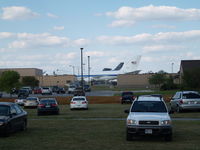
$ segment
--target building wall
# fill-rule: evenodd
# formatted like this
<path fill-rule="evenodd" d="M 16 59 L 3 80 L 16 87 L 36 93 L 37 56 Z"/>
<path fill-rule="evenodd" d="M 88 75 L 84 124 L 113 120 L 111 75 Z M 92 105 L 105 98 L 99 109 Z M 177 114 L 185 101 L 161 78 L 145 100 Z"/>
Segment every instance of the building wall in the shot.
<path fill-rule="evenodd" d="M 149 78 L 150 77 L 154 74 L 136 74 L 138 75 L 132 74 L 126 74 L 122 75 L 118 75 L 117 79 L 118 83 L 118 86 L 121 87 L 126 87 L 141 88 L 149 88 L 153 86 L 148 83 Z"/>
<path fill-rule="evenodd" d="M 40 82 L 40 86 L 58 86 L 63 87 L 70 84 L 72 82 L 76 81 L 76 77 L 73 75 L 55 75 L 57 76 L 51 75 L 47 75 L 45 76 L 38 76 L 37 78 Z"/>
<path fill-rule="evenodd" d="M 42 76 L 43 75 L 43 71 L 41 69 L 33 68 L 7 68 L 5 69 L 0 69 L 0 72 L 9 71 L 10 70 L 11 71 L 15 71 L 19 73 L 21 77 L 28 76 Z"/>
<path fill-rule="evenodd" d="M 149 82 L 149 78 L 153 75 L 155 74 L 135 74 L 137 75 L 133 74 L 124 74 L 122 75 L 118 75 L 117 80 L 118 87 L 124 87 L 141 88 L 152 88 L 156 87 L 154 85 L 150 85 Z M 178 84 L 180 83 L 179 78 L 175 77 L 179 74 L 174 73 L 172 74 L 167 74 L 168 76 L 171 75 L 174 77 L 174 83 Z"/>

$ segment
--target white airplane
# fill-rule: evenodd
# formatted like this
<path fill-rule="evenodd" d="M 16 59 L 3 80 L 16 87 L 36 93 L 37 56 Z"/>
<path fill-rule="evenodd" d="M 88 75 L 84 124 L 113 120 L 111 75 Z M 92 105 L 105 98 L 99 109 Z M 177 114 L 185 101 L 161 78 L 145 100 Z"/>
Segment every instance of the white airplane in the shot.
<path fill-rule="evenodd" d="M 138 57 L 134 60 L 135 59 L 127 59 L 126 61 L 122 62 L 119 63 L 114 69 L 110 68 L 105 68 L 102 70 L 102 74 L 98 74 L 92 75 L 94 74 L 88 75 L 83 75 L 84 78 L 88 78 L 90 77 L 91 79 L 98 80 L 112 80 L 117 78 L 117 75 L 122 74 L 137 74 L 142 70 L 137 70 L 137 68 L 141 59 L 141 56 L 136 56 Z M 79 76 L 81 75 L 77 76 L 79 78 L 82 76 Z"/>

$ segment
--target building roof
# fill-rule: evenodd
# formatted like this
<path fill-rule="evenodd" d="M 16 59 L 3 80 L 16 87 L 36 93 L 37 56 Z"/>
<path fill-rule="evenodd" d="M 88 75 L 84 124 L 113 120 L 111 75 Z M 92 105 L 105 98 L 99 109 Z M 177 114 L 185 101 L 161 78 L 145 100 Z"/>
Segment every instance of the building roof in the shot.
<path fill-rule="evenodd" d="M 182 60 L 181 63 L 181 69 L 182 67 L 183 71 L 186 71 L 194 69 L 198 69 L 199 68 L 200 70 L 200 60 Z"/>

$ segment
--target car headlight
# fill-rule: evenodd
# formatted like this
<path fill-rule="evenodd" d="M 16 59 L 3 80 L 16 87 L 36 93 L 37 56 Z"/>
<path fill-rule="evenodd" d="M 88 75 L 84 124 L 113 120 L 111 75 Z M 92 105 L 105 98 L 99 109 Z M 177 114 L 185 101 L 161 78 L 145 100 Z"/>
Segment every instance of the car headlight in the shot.
<path fill-rule="evenodd" d="M 171 125 L 171 120 L 163 120 L 162 122 L 161 120 L 161 125 Z"/>
<path fill-rule="evenodd" d="M 127 121 L 127 125 L 136 125 L 136 120 L 128 119 Z"/>
<path fill-rule="evenodd" d="M 0 121 L 0 125 L 1 127 L 4 123 L 5 122 Z"/>

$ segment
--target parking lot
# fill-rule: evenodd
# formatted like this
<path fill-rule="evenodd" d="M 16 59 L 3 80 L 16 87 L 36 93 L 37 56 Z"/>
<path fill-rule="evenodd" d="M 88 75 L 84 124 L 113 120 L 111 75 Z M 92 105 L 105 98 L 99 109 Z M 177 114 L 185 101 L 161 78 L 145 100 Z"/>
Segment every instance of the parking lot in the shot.
<path fill-rule="evenodd" d="M 89 104 L 89 110 L 80 110 L 70 111 L 69 105 L 60 105 L 60 115 L 53 115 L 37 116 L 36 109 L 25 109 L 28 113 L 28 127 L 27 131 L 23 132 L 18 132 L 6 138 L 0 137 L 0 149 L 3 150 L 17 149 L 24 150 L 30 149 L 37 150 L 49 149 L 47 150 L 62 149 L 80 149 L 85 150 L 92 149 L 90 150 L 115 149 L 115 150 L 122 149 L 135 149 L 140 150 L 147 149 L 162 150 L 175 149 L 195 150 L 200 149 L 199 139 L 200 141 L 200 133 L 198 132 L 200 128 L 200 121 L 198 120 L 190 121 L 192 120 L 185 120 L 184 118 L 194 118 L 199 119 L 200 117 L 200 112 L 193 112 L 177 113 L 170 115 L 173 119 L 173 142 L 166 142 L 159 138 L 151 138 L 139 139 L 135 141 L 127 142 L 125 138 L 125 119 L 127 115 L 124 112 L 125 109 L 129 108 L 129 104 L 122 105 L 120 104 Z M 178 120 L 174 118 L 182 118 L 184 120 Z"/>

